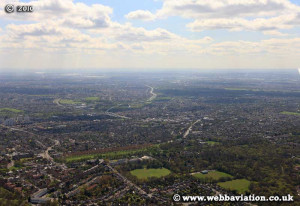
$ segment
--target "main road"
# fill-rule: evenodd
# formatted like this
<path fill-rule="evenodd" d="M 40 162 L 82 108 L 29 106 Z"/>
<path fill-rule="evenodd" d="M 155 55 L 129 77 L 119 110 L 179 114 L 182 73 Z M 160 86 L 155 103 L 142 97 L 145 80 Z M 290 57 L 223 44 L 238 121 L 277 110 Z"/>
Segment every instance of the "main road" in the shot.
<path fill-rule="evenodd" d="M 200 121 L 200 119 L 192 123 L 188 129 L 186 131 L 183 136 L 183 138 L 186 138 L 189 134 L 192 129 L 193 126 Z"/>
<path fill-rule="evenodd" d="M 151 197 L 152 196 L 148 194 L 143 190 L 135 184 L 122 175 L 115 169 L 110 165 L 108 163 L 106 166 L 116 175 L 121 179 L 129 186 L 135 188 L 141 195 L 145 195 L 149 197 L 150 199 Z"/>
<path fill-rule="evenodd" d="M 61 143 L 57 140 L 53 140 L 55 141 L 55 144 L 49 147 L 42 153 L 40 155 L 44 158 L 48 160 L 53 163 L 54 163 L 54 162 L 53 158 L 49 155 L 49 150 L 53 149 L 51 148 L 58 145 Z"/>
<path fill-rule="evenodd" d="M 61 99 L 60 98 L 58 99 L 54 99 L 53 103 L 56 104 L 61 107 L 64 107 L 64 105 L 60 104 Z"/>

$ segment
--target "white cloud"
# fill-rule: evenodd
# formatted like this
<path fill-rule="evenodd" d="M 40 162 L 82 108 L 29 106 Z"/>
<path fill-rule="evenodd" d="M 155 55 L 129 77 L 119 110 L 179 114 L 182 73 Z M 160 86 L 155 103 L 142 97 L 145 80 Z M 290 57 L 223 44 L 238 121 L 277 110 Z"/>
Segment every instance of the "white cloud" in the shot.
<path fill-rule="evenodd" d="M 4 35 L 4 38 L 0 39 L 0 48 L 11 48 L 36 49 L 41 49 L 48 52 L 56 52 L 60 50 L 65 52 L 72 53 L 87 51 L 95 53 L 105 51 L 109 52 L 114 50 L 148 54 L 153 53 L 158 53 L 163 54 L 181 52 L 200 51 L 201 45 L 208 44 L 214 40 L 210 37 L 205 37 L 201 39 L 190 40 L 179 36 L 164 29 L 160 28 L 152 30 L 147 30 L 141 27 L 134 27 L 130 24 L 121 24 L 113 22 L 107 27 L 102 28 L 92 27 L 80 27 L 81 29 L 74 27 L 66 26 L 65 21 L 62 19 L 58 21 L 48 20 L 40 23 L 24 24 L 19 25 L 13 24 L 7 25 Z"/>
<path fill-rule="evenodd" d="M 117 40 L 128 42 L 142 42 L 165 41 L 169 41 L 178 37 L 174 34 L 164 29 L 158 28 L 154 30 L 149 31 L 143 28 L 141 28 L 127 27 L 126 29 L 124 28 L 119 32 L 121 33 L 117 33 L 114 35 Z"/>
<path fill-rule="evenodd" d="M 211 19 L 197 20 L 187 25 L 192 31 L 215 30 L 220 29 L 224 29 L 232 31 L 248 30 L 257 31 L 270 31 L 282 29 L 289 29 L 293 27 L 289 22 L 291 22 L 295 17 L 295 15 L 284 15 L 276 17 L 267 19 L 263 18 L 258 18 L 251 20 L 249 20 L 241 18 L 225 18 Z"/>
<path fill-rule="evenodd" d="M 166 18 L 170 16 L 179 16 L 194 20 L 193 22 L 187 25 L 192 31 L 196 31 L 224 29 L 234 31 L 247 30 L 260 31 L 285 29 L 289 29 L 300 25 L 300 7 L 292 3 L 288 0 L 216 0 L 212 1 L 192 0 L 164 0 L 163 7 L 155 13 L 156 18 Z"/>
<path fill-rule="evenodd" d="M 145 10 L 137 10 L 129 13 L 125 16 L 127 19 L 140 20 L 147 21 L 151 21 L 155 19 L 155 15 L 150 12 L 151 11 Z"/>
<path fill-rule="evenodd" d="M 264 35 L 275 36 L 280 36 L 284 37 L 285 36 L 289 36 L 289 34 L 280 32 L 276 30 L 272 30 L 268 31 L 264 31 L 263 33 Z"/>
<path fill-rule="evenodd" d="M 210 46 L 207 50 L 207 52 L 212 54 L 219 55 L 230 55 L 228 54 L 235 55 L 254 55 L 252 54 L 261 55 L 269 55 L 278 56 L 276 55 L 285 56 L 293 56 L 300 52 L 300 38 L 296 38 L 282 39 L 273 38 L 271 39 L 263 40 L 258 42 L 244 41 L 232 41 L 217 43 Z"/>
<path fill-rule="evenodd" d="M 47 21 L 46 23 L 42 23 L 28 24 L 20 25 L 10 24 L 6 27 L 6 31 L 0 40 L 0 49 L 7 48 L 14 48 L 31 49 L 35 50 L 40 49 L 44 51 L 52 52 L 56 52 L 60 50 L 71 53 L 78 52 L 78 49 L 83 49 L 87 50 L 89 49 L 108 50 L 112 49 L 117 48 L 117 44 L 113 43 L 107 43 L 105 39 L 101 37 L 91 37 L 90 35 L 82 33 L 82 32 L 76 29 L 61 26 L 54 21 Z"/>
<path fill-rule="evenodd" d="M 111 23 L 111 20 L 109 16 L 113 12 L 112 8 L 100 4 L 96 4 L 89 6 L 83 3 L 75 3 L 71 0 L 41 0 L 39 1 L 31 1 L 27 3 L 21 2 L 13 4 L 23 5 L 24 4 L 33 6 L 35 12 L 29 13 L 20 13 L 16 12 L 9 14 L 7 14 L 3 11 L 0 12 L 0 17 L 4 19 L 12 20 L 16 20 L 41 22 L 45 22 L 51 20 L 59 22 L 71 27 L 80 28 L 102 28 L 109 27 Z M 1 2 L 0 5 L 2 8 L 6 5 L 8 1 L 6 2 Z"/>
<path fill-rule="evenodd" d="M 232 16 L 236 17 L 257 16 L 272 16 L 276 15 L 285 14 L 290 11 L 294 11 L 298 9 L 296 5 L 292 4 L 289 0 L 231 0 L 216 0 L 212 1 L 194 0 L 164 0 L 163 8 L 157 12 L 157 16 L 163 17 L 172 16 L 182 16 L 186 18 L 198 19 L 201 18 L 231 18 Z"/>
<path fill-rule="evenodd" d="M 186 26 L 191 30 L 197 32 L 208 30 L 224 29 L 232 31 L 246 30 L 251 31 L 260 31 L 271 37 L 279 37 L 261 41 L 224 41 L 201 36 L 201 33 L 193 33 L 193 40 L 173 33 L 163 28 L 156 28 L 151 30 L 140 27 L 136 27 L 129 23 L 122 24 L 111 19 L 113 8 L 99 4 L 89 5 L 69 0 L 41 0 L 28 3 L 34 6 L 35 10 L 32 14 L 23 14 L 19 13 L 7 14 L 0 10 L 0 19 L 4 18 L 12 23 L 0 29 L 0 62 L 7 67 L 28 64 L 33 67 L 48 65 L 52 67 L 58 66 L 62 61 L 68 67 L 144 67 L 148 65 L 155 67 L 234 67 L 235 63 L 239 62 L 255 66 L 279 65 L 284 66 L 281 62 L 290 62 L 289 67 L 300 63 L 297 56 L 300 52 L 300 38 L 288 38 L 288 33 L 282 33 L 283 30 L 293 28 L 300 25 L 300 8 L 286 0 L 216 0 L 212 1 L 188 0 L 165 0 L 162 8 L 155 13 L 141 10 L 131 12 L 125 16 L 129 19 L 138 19 L 147 21 L 156 20 L 170 16 L 179 16 L 191 19 L 191 23 Z M 9 0 L 0 1 L 0 6 L 5 5 Z M 19 64 L 14 62 L 15 57 L 19 57 Z M 37 62 L 30 61 L 33 55 Z"/>

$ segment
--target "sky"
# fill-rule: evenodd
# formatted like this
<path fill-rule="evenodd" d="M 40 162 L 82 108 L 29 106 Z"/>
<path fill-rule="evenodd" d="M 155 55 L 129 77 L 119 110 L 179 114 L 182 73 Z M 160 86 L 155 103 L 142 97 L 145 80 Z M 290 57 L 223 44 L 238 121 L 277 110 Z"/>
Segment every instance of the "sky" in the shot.
<path fill-rule="evenodd" d="M 0 0 L 0 70 L 23 69 L 33 70 L 56 69 L 145 69 L 213 69 L 239 68 L 244 69 L 288 69 L 300 67 L 300 0 L 294 0 L 85 0 Z M 7 13 L 3 10 L 8 3 L 15 6 L 30 5 L 35 9 L 32 13 Z"/>

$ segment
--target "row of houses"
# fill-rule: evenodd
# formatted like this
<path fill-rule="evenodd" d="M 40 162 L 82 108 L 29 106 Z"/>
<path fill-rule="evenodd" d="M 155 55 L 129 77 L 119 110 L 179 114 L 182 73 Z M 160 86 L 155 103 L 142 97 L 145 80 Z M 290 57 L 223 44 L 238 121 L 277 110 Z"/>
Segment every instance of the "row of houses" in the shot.
<path fill-rule="evenodd" d="M 43 204 L 47 203 L 50 199 L 48 198 L 44 198 L 42 197 L 48 193 L 48 189 L 46 188 L 42 189 L 41 189 L 35 193 L 30 197 L 29 202 L 33 204 Z"/>

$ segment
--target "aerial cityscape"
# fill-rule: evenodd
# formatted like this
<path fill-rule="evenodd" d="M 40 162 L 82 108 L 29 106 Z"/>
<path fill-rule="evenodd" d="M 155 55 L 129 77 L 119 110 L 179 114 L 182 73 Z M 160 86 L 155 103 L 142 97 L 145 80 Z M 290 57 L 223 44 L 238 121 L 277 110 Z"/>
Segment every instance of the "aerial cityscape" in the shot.
<path fill-rule="evenodd" d="M 27 201 L 33 204 L 50 202 L 63 205 L 120 204 L 169 205 L 173 203 L 172 196 L 176 194 L 202 195 L 227 194 L 292 195 L 299 201 L 300 129 L 300 92 L 300 76 L 296 70 L 272 71 L 212 71 L 119 73 L 26 73 L 17 75 L 13 73 L 2 73 L 0 88 L 0 129 L 1 155 L 0 164 L 1 196 L 2 205 L 26 205 Z"/>
<path fill-rule="evenodd" d="M 221 206 L 295 206 L 300 204 L 300 0 L 85 0 L 0 0 L 0 206 L 192 206 L 196 205 Z"/>

